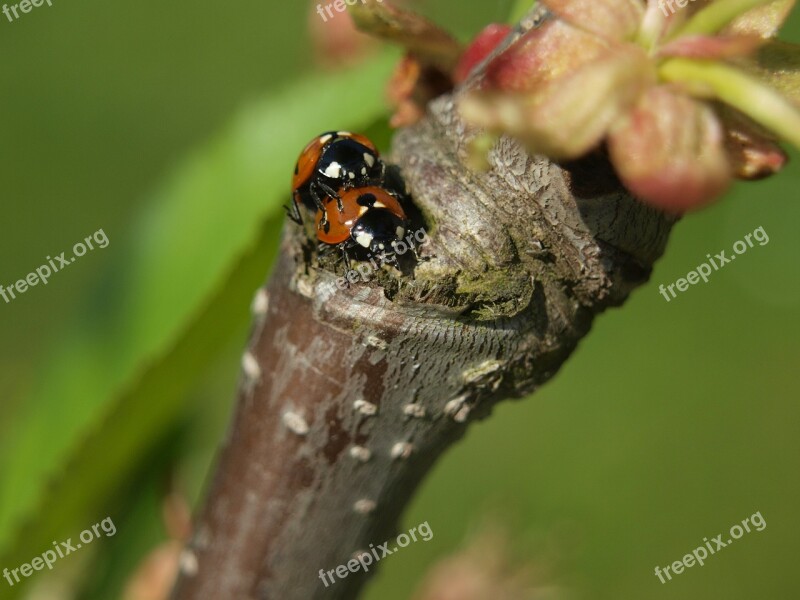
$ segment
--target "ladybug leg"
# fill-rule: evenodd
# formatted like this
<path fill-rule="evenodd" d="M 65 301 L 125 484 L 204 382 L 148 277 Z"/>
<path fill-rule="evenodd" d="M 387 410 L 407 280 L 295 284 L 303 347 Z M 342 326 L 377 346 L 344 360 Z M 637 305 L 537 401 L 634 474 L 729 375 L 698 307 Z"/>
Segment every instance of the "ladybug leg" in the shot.
<path fill-rule="evenodd" d="M 325 183 L 321 182 L 317 182 L 317 184 L 328 197 L 335 198 L 337 202 L 337 208 L 341 214 L 344 210 L 341 198 L 337 191 L 332 188 Z"/>
<path fill-rule="evenodd" d="M 296 201 L 293 200 L 289 206 L 283 205 L 288 217 L 297 224 L 302 226 L 303 222 L 301 212 L 300 214 L 299 208 Z"/>
<path fill-rule="evenodd" d="M 350 283 L 347 277 L 351 267 L 351 263 L 350 258 L 348 252 L 348 247 L 347 242 L 343 242 L 334 246 L 328 245 L 328 249 L 331 250 L 335 248 L 341 252 L 341 257 L 344 263 L 345 267 L 344 277 L 345 287 L 348 288 L 350 287 Z"/>
<path fill-rule="evenodd" d="M 348 248 L 346 243 L 340 244 L 340 247 L 342 252 L 342 256 L 345 266 L 346 271 L 345 275 L 345 279 L 347 279 L 347 274 L 351 269 L 351 262 L 350 257 L 348 253 Z"/>
<path fill-rule="evenodd" d="M 410 248 L 417 262 L 425 262 L 430 260 L 432 258 L 429 256 L 420 256 L 417 249 L 416 245 L 410 244 Z"/>
<path fill-rule="evenodd" d="M 318 210 L 322 212 L 322 219 L 318 225 L 318 229 L 324 229 L 328 223 L 327 212 L 324 204 L 322 200 L 319 196 L 316 190 L 316 186 L 313 181 L 309 188 L 309 192 Z"/>
<path fill-rule="evenodd" d="M 387 263 L 393 266 L 399 270 L 400 270 L 400 266 L 396 254 L 392 252 L 385 254 L 385 259 Z"/>

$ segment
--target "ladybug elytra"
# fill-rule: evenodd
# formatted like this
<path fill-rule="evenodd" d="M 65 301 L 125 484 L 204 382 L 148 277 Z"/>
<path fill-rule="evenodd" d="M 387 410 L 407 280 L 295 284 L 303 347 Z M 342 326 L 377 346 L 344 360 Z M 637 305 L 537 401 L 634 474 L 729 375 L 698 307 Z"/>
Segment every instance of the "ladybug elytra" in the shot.
<path fill-rule="evenodd" d="M 318 212 L 316 217 L 318 240 L 323 244 L 340 247 L 349 269 L 348 251 L 354 251 L 385 256 L 391 263 L 395 252 L 395 244 L 403 239 L 408 229 L 409 219 L 397 198 L 386 190 L 377 186 L 368 186 L 359 188 L 353 188 L 341 194 L 341 212 L 333 199 L 329 199 L 326 204 L 326 210 Z"/>
<path fill-rule="evenodd" d="M 293 202 L 288 214 L 297 223 L 302 223 L 299 207 L 303 205 L 310 210 L 323 212 L 323 226 L 325 222 L 325 202 L 329 199 L 335 199 L 339 210 L 343 210 L 339 191 L 374 184 L 379 184 L 383 181 L 385 167 L 374 144 L 365 136 L 344 131 L 329 131 L 318 136 L 308 143 L 301 153 L 296 164 L 292 180 Z"/>

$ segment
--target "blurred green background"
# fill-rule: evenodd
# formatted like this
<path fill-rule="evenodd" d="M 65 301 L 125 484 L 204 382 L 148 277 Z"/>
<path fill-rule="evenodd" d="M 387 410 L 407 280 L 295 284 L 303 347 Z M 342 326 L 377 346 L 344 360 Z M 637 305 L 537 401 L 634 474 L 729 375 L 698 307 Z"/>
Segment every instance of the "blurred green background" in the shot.
<path fill-rule="evenodd" d="M 376 54 L 357 70 L 334 71 L 314 63 L 307 2 L 99 3 L 56 0 L 11 23 L 0 15 L 0 187 L 5 211 L 0 222 L 0 284 L 7 286 L 102 227 L 111 245 L 93 251 L 8 304 L 0 301 L 0 569 L 15 567 L 110 515 L 119 532 L 55 566 L 54 576 L 75 578 L 69 593 L 39 591 L 42 598 L 114 599 L 134 568 L 165 536 L 160 504 L 172 478 L 195 502 L 228 418 L 248 328 L 247 304 L 274 256 L 291 166 L 302 143 L 325 128 L 365 128 L 387 145 L 383 85 L 397 54 Z M 624 308 L 602 316 L 563 371 L 533 398 L 500 406 L 491 419 L 478 425 L 438 464 L 403 520 L 407 528 L 427 520 L 435 536 L 387 559 L 365 598 L 407 599 L 434 563 L 462 547 L 487 518 L 497 518 L 509 528 L 514 559 L 572 598 L 797 598 L 795 572 L 800 535 L 800 385 L 794 371 L 800 358 L 799 172 L 796 152 L 787 171 L 770 181 L 738 186 L 720 203 L 679 223 L 649 285 L 636 292 Z M 656 291 L 762 225 L 771 239 L 668 304 Z M 654 566 L 668 564 L 759 510 L 768 524 L 665 585 L 653 575 Z M 465 6 L 456 0 L 418 0 L 414 6 L 466 39 L 489 21 L 505 20 L 511 0 Z M 800 19 L 795 14 L 782 37 L 800 41 Z M 17 593 L 0 578 L 0 599 Z"/>

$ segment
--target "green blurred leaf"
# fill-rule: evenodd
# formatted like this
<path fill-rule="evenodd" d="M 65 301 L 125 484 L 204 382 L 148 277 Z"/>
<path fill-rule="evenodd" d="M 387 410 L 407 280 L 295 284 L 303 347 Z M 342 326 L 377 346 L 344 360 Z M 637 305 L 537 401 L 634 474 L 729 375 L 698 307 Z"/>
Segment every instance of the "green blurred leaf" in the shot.
<path fill-rule="evenodd" d="M 268 257 L 277 244 L 282 205 L 289 200 L 289 180 L 298 149 L 320 131 L 344 127 L 361 128 L 384 114 L 382 87 L 392 67 L 393 55 L 385 55 L 350 70 L 309 78 L 272 95 L 241 113 L 225 133 L 190 159 L 155 197 L 143 219 L 133 227 L 127 263 L 116 268 L 108 288 L 120 294 L 109 301 L 108 292 L 73 326 L 53 359 L 39 371 L 40 384 L 0 444 L 0 552 L 3 564 L 21 564 L 50 546 L 52 540 L 71 535 L 106 515 L 96 514 L 136 460 L 181 413 L 184 393 L 201 367 L 213 357 L 222 341 L 247 314 L 244 307 L 267 269 Z M 119 243 L 123 236 L 107 230 L 111 243 Z M 261 236 L 258 231 L 270 216 Z M 20 522 L 29 525 L 20 533 Z"/>
<path fill-rule="evenodd" d="M 0 557 L 0 564 L 19 565 L 42 553 L 53 541 L 75 536 L 83 529 L 108 516 L 116 521 L 120 521 L 119 504 L 109 505 L 116 493 L 127 488 L 136 469 L 154 445 L 159 444 L 185 410 L 186 393 L 230 337 L 242 331 L 249 320 L 248 306 L 255 290 L 263 280 L 266 269 L 274 257 L 282 220 L 278 215 L 268 220 L 256 246 L 234 267 L 231 275 L 214 294 L 206 306 L 162 358 L 147 367 L 143 376 L 126 392 L 105 405 L 109 413 L 96 420 L 95 430 L 65 454 L 57 476 L 47 481 L 46 495 L 34 510 L 26 526 L 17 533 L 10 549 Z M 15 586 L 14 591 L 19 592 L 21 586 Z"/>
<path fill-rule="evenodd" d="M 710 3 L 695 14 L 680 28 L 670 37 L 676 38 L 691 35 L 712 35 L 717 33 L 737 18 L 758 7 L 773 1 L 774 0 L 719 0 Z"/>
<path fill-rule="evenodd" d="M 659 68 L 659 74 L 664 81 L 681 83 L 697 86 L 703 96 L 708 96 L 710 92 L 717 99 L 737 109 L 757 123 L 800 148 L 800 110 L 777 90 L 742 70 L 717 62 L 677 58 L 673 58 L 664 62 Z"/>
<path fill-rule="evenodd" d="M 516 25 L 534 6 L 536 4 L 536 0 L 515 0 L 511 8 L 507 22 L 512 25 Z"/>
<path fill-rule="evenodd" d="M 764 81 L 777 89 L 795 104 L 800 106 L 800 45 L 774 40 L 764 45 L 753 57 L 740 60 L 739 65 L 759 77 Z"/>

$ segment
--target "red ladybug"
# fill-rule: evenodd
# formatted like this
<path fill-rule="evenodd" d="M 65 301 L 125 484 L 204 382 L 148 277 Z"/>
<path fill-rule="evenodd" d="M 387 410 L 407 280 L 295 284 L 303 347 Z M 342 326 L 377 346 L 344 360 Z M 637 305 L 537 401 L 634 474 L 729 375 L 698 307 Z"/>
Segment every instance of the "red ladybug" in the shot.
<path fill-rule="evenodd" d="M 385 167 L 374 144 L 365 136 L 344 131 L 331 131 L 319 135 L 308 144 L 301 153 L 296 164 L 292 181 L 293 197 L 294 201 L 288 211 L 290 217 L 299 224 L 303 223 L 299 207 L 302 204 L 310 210 L 323 213 L 322 226 L 327 222 L 326 200 L 336 199 L 339 212 L 344 211 L 340 193 L 349 189 L 382 183 Z"/>
<path fill-rule="evenodd" d="M 396 262 L 395 255 L 396 251 L 395 244 L 405 238 L 409 224 L 409 220 L 398 199 L 380 186 L 366 186 L 347 190 L 341 194 L 341 209 L 336 206 L 333 197 L 327 200 L 324 211 L 319 211 L 316 216 L 318 240 L 324 245 L 335 246 L 342 250 L 345 263 L 349 269 L 349 251 L 365 252 L 382 256 L 390 262 Z"/>

